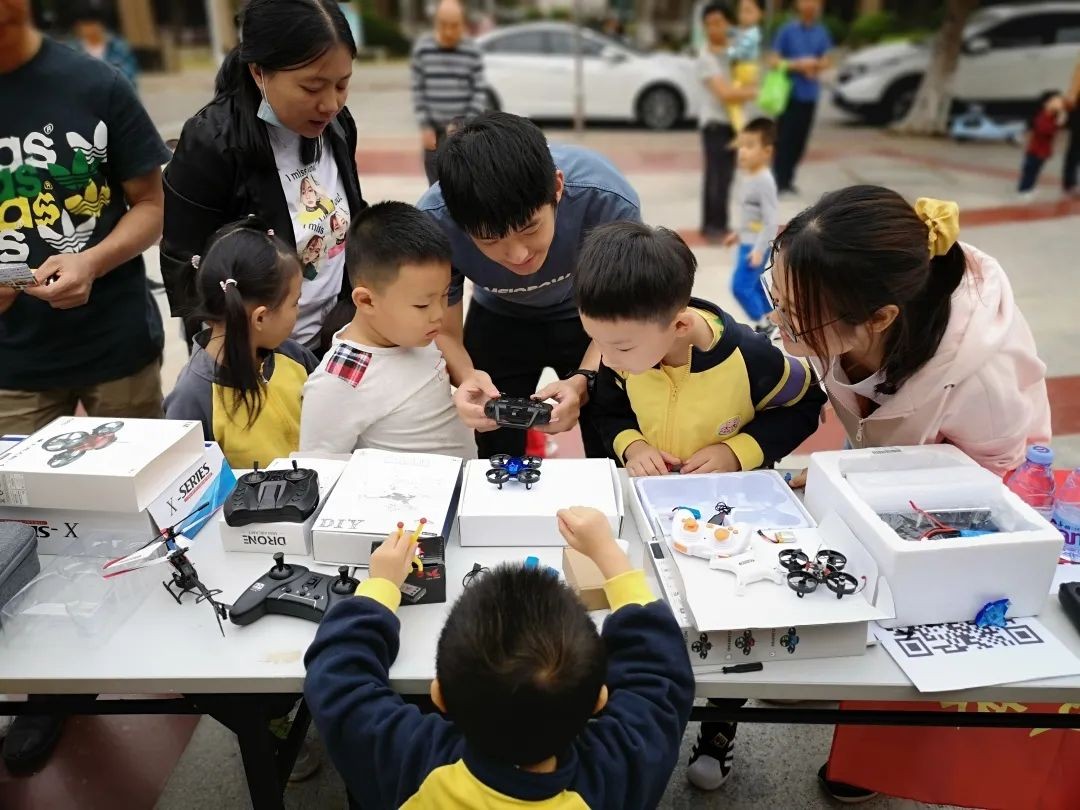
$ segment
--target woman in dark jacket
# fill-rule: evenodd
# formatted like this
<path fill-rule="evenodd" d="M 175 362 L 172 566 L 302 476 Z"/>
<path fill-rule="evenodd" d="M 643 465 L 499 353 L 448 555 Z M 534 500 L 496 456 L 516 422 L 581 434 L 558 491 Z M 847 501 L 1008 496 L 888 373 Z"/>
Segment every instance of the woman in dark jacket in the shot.
<path fill-rule="evenodd" d="M 292 338 L 318 351 L 320 330 L 332 308 L 352 294 L 344 268 L 345 251 L 313 250 L 331 244 L 331 219 L 349 221 L 365 207 L 355 165 L 357 129 L 345 103 L 357 46 L 336 0 L 249 0 L 240 20 L 240 45 L 229 54 L 216 79 L 215 99 L 186 122 L 171 162 L 165 170 L 165 222 L 161 250 L 162 270 L 173 316 L 184 317 L 190 339 L 198 329 L 194 278 L 196 266 L 210 236 L 224 224 L 252 214 L 267 222 L 279 238 L 307 256 L 299 316 Z"/>

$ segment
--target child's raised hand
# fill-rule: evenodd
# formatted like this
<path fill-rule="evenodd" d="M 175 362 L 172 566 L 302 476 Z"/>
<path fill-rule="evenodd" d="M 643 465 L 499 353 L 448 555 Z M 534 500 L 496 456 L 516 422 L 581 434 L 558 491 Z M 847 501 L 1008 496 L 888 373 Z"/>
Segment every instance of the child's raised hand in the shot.
<path fill-rule="evenodd" d="M 682 474 L 703 473 L 717 473 L 736 472 L 742 470 L 741 463 L 738 458 L 728 445 L 721 443 L 705 447 L 693 454 L 683 465 L 681 470 Z"/>
<path fill-rule="evenodd" d="M 416 544 L 412 540 L 412 533 L 396 530 L 388 535 L 386 540 L 371 553 L 369 567 L 370 578 L 380 578 L 388 580 L 400 589 L 411 570 L 413 559 L 416 553 Z"/>
<path fill-rule="evenodd" d="M 643 440 L 639 440 L 631 444 L 624 453 L 624 465 L 630 477 L 641 477 L 667 474 L 670 470 L 679 468 L 682 464 L 681 460 L 669 453 L 659 450 Z"/>
<path fill-rule="evenodd" d="M 729 231 L 725 236 L 723 240 L 723 246 L 730 248 L 736 246 L 739 242 L 739 234 L 735 231 Z"/>
<path fill-rule="evenodd" d="M 588 557 L 597 565 L 606 580 L 632 569 L 625 553 L 617 544 L 607 519 L 599 510 L 589 507 L 576 506 L 557 511 L 558 527 L 561 535 L 571 547 Z"/>

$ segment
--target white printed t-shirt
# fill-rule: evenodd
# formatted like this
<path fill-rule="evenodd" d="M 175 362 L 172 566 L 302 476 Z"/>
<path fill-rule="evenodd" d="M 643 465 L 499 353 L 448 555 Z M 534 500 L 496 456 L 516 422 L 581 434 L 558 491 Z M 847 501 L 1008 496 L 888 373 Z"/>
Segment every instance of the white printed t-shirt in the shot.
<path fill-rule="evenodd" d="M 340 332 L 317 369 L 310 375 L 305 386 L 301 415 L 300 452 L 348 453 L 356 449 L 369 448 L 398 452 L 434 453 L 471 459 L 477 457 L 473 432 L 462 423 L 452 402 L 450 382 L 443 355 L 434 343 L 422 348 L 390 347 L 371 347 L 343 339 Z"/>
<path fill-rule="evenodd" d="M 282 187 L 293 225 L 296 248 L 301 261 L 304 278 L 301 290 L 300 313 L 292 334 L 293 339 L 309 344 L 318 334 L 325 317 L 336 302 L 342 289 L 346 241 L 351 215 L 344 188 L 339 179 L 339 171 L 331 149 L 324 143 L 315 162 L 302 166 L 300 154 L 300 136 L 290 130 L 267 126 Z"/>

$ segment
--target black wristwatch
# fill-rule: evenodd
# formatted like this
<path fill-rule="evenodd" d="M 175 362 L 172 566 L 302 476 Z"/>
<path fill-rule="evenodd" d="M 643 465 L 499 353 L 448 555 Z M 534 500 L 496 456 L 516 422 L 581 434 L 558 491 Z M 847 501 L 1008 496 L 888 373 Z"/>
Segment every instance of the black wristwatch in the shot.
<path fill-rule="evenodd" d="M 587 393 L 591 399 L 594 394 L 598 375 L 597 371 L 579 368 L 567 374 L 562 380 L 568 380 L 577 375 L 585 377 L 587 385 L 586 386 Z"/>

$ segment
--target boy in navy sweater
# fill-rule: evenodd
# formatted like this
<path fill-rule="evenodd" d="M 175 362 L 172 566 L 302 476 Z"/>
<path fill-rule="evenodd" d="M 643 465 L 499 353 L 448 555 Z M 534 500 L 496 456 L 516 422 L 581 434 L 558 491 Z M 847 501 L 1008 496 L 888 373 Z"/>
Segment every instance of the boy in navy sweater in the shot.
<path fill-rule="evenodd" d="M 635 570 L 615 542 L 605 517 L 596 510 L 576 507 L 558 512 L 559 530 L 570 545 L 593 560 L 605 578 L 605 588 L 612 611 L 600 634 L 576 596 L 546 570 L 503 564 L 472 582 L 452 608 L 440 638 L 431 698 L 444 714 L 423 714 L 393 691 L 387 674 L 398 653 L 400 623 L 394 615 L 414 551 L 409 538 L 393 535 L 371 554 L 370 578 L 359 586 L 356 598 L 337 604 L 326 616 L 306 657 L 305 697 L 331 757 L 346 783 L 353 808 L 512 808 L 527 803 L 540 808 L 649 808 L 657 806 L 673 768 L 692 704 L 694 681 L 682 635 L 668 606 L 652 596 L 640 569 Z"/>

